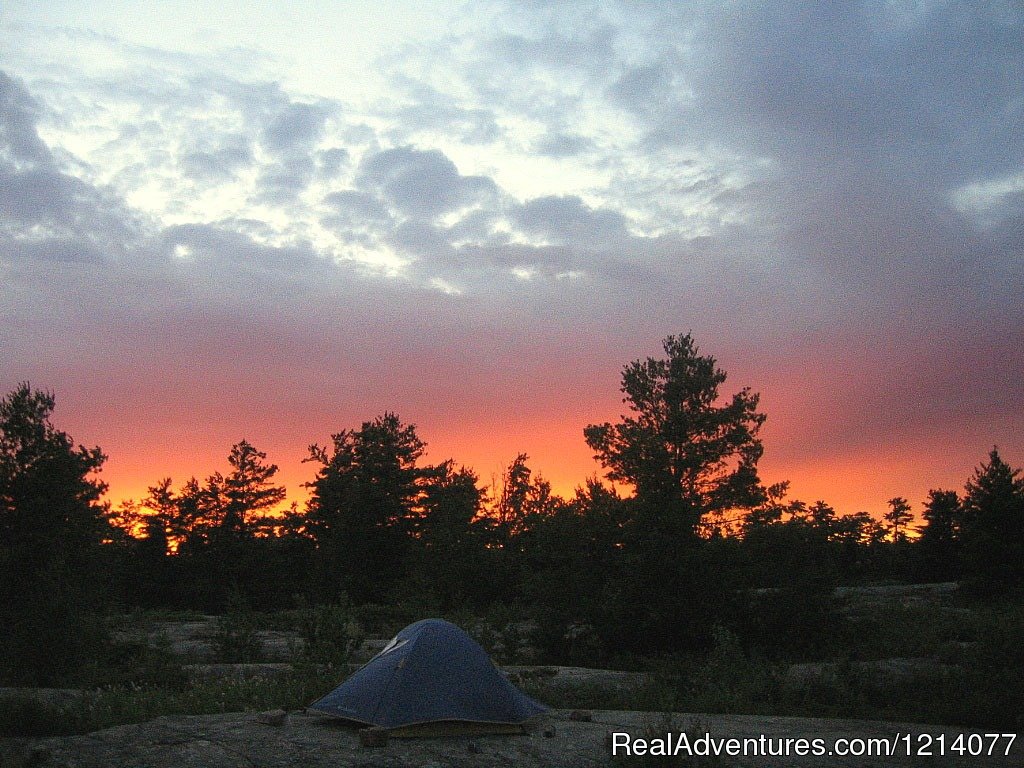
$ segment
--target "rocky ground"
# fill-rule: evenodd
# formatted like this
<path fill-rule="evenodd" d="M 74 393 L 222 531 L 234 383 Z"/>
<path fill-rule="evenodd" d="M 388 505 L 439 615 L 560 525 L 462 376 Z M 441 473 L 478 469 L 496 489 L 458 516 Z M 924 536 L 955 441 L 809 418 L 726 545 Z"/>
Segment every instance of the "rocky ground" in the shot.
<path fill-rule="evenodd" d="M 591 713 L 592 721 L 571 720 L 570 713 L 558 710 L 531 732 L 519 735 L 457 736 L 389 740 L 384 747 L 362 747 L 356 729 L 315 713 L 291 713 L 282 726 L 264 725 L 252 713 L 157 718 L 151 722 L 117 727 L 81 736 L 30 741 L 6 740 L 0 764 L 11 768 L 110 768 L 116 766 L 149 766 L 153 768 L 351 768 L 359 767 L 400 768 L 518 766 L 524 768 L 559 766 L 564 768 L 640 764 L 640 757 L 623 757 L 613 761 L 605 738 L 614 731 L 641 738 L 686 731 L 691 739 L 708 732 L 714 737 L 784 737 L 825 738 L 830 745 L 835 738 L 891 736 L 896 733 L 944 735 L 949 745 L 957 735 L 955 729 L 861 721 L 741 716 L 691 715 L 654 715 L 632 712 L 599 711 Z M 680 765 L 735 766 L 918 766 L 922 765 L 1007 768 L 1024 764 L 1024 748 L 1017 743 L 1009 756 L 1003 755 L 1004 740 L 993 757 L 952 756 L 942 757 L 754 757 L 674 763 Z"/>
<path fill-rule="evenodd" d="M 666 764 L 704 766 L 921 766 L 1024 766 L 1024 743 L 1014 743 L 1011 754 L 1005 755 L 1006 740 L 999 740 L 993 755 L 939 754 L 939 738 L 952 747 L 961 731 L 949 727 L 828 719 L 594 711 L 589 720 L 571 717 L 568 711 L 555 711 L 529 733 L 498 736 L 453 736 L 391 740 L 381 748 L 361 747 L 358 730 L 316 713 L 290 713 L 282 725 L 264 724 L 255 713 L 163 717 L 144 723 L 122 726 L 80 736 L 43 739 L 0 739 L 0 768 L 151 766 L 155 768 L 231 767 L 262 768 L 380 766 L 429 768 L 439 766 L 595 766 L 649 764 L 636 755 L 613 758 L 606 740 L 610 732 L 651 739 L 685 732 L 693 739 L 707 732 L 714 738 L 821 738 L 830 747 L 836 739 L 883 737 L 910 733 L 910 745 L 923 748 L 931 735 L 933 756 L 904 754 L 887 757 L 789 756 L 680 760 Z M 185 663 L 184 670 L 195 681 L 213 678 L 272 678 L 290 673 L 300 642 L 296 632 L 258 631 L 263 664 L 216 664 L 214 617 L 198 617 L 185 621 L 153 621 L 123 630 L 121 640 L 144 642 L 166 650 Z M 505 671 L 516 685 L 539 681 L 552 690 L 635 688 L 647 680 L 642 673 L 550 666 L 506 666 Z M 940 604 L 952 610 L 956 585 L 898 585 L 836 591 L 841 608 L 851 614 L 871 611 L 878 605 Z M 896 679 L 938 660 L 899 658 L 853 664 L 858 673 Z M 44 704 L 58 704 L 86 693 L 75 689 L 0 689 L 0 698 L 32 696 Z M 793 664 L 786 675 L 805 683 L 830 672 L 835 663 Z M 359 661 L 371 657 L 387 639 L 368 638 L 356 656 Z M 989 748 L 989 741 L 976 739 L 968 745 Z"/>

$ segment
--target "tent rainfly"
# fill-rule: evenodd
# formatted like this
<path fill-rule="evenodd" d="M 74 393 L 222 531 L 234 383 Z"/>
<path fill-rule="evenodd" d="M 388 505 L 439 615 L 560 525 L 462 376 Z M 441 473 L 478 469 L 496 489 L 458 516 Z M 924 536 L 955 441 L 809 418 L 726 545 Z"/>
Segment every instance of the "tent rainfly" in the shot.
<path fill-rule="evenodd" d="M 415 727 L 433 723 L 475 724 L 481 730 L 518 730 L 525 721 L 546 711 L 546 707 L 523 694 L 494 666 L 486 652 L 462 629 L 444 620 L 426 619 L 410 625 L 399 632 L 380 652 L 333 691 L 311 705 L 313 709 L 359 723 L 391 729 L 398 736 L 403 729 L 412 734 L 420 731 Z"/>

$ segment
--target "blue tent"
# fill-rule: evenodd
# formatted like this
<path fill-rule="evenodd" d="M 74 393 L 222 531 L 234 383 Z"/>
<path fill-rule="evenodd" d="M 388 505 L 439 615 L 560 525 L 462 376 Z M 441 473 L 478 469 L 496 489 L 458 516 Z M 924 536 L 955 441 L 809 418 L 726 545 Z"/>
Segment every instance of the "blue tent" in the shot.
<path fill-rule="evenodd" d="M 405 627 L 380 652 L 333 691 L 310 706 L 314 709 L 360 723 L 394 729 L 421 724 L 450 721 L 491 724 L 519 724 L 548 709 L 514 687 L 493 664 L 485 651 L 459 627 L 439 619 L 426 619 Z"/>

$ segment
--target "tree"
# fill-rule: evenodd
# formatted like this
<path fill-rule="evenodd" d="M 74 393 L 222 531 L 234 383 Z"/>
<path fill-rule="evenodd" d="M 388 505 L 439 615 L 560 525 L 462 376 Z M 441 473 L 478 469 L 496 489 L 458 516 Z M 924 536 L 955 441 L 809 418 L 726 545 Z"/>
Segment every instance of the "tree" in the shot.
<path fill-rule="evenodd" d="M 824 533 L 826 537 L 830 537 L 833 531 L 837 518 L 835 509 L 822 500 L 818 500 L 807 509 L 808 520 L 810 524 Z"/>
<path fill-rule="evenodd" d="M 438 468 L 417 466 L 425 448 L 412 425 L 404 425 L 397 415 L 389 412 L 371 422 L 365 422 L 359 430 L 345 430 L 332 436 L 332 450 L 313 444 L 307 460 L 319 464 L 317 475 L 308 486 L 312 491 L 307 506 L 311 534 L 316 540 L 325 589 L 334 592 L 345 589 L 356 603 L 383 598 L 389 588 L 404 576 L 409 564 L 409 535 L 428 482 L 438 474 Z"/>
<path fill-rule="evenodd" d="M 173 492 L 171 478 L 167 477 L 148 489 L 147 495 L 141 504 L 150 512 L 144 516 L 145 549 L 151 558 L 162 558 L 168 554 L 174 537 L 178 512 L 178 501 Z"/>
<path fill-rule="evenodd" d="M 762 504 L 766 498 L 756 470 L 763 448 L 757 435 L 766 417 L 757 411 L 758 396 L 746 388 L 726 399 L 719 396 L 726 376 L 713 357 L 701 355 L 691 335 L 667 337 L 662 344 L 666 358 L 633 361 L 623 369 L 621 390 L 631 413 L 616 424 L 590 425 L 583 430 L 587 442 L 605 469 L 609 479 L 629 483 L 635 492 L 627 504 L 629 518 L 624 528 L 619 577 L 610 584 L 602 603 L 602 615 L 595 620 L 607 644 L 646 653 L 704 645 L 710 641 L 712 625 L 720 620 L 735 591 L 728 582 L 732 574 L 719 571 L 717 560 L 732 546 L 719 541 L 699 547 L 701 524 L 706 518 L 717 524 L 725 519 L 725 514 Z"/>
<path fill-rule="evenodd" d="M 572 639 L 579 634 L 569 629 L 594 624 L 604 607 L 602 601 L 608 585 L 621 581 L 619 572 L 627 505 L 614 490 L 605 486 L 596 478 L 590 478 L 583 487 L 578 487 L 572 500 L 558 505 L 550 512 L 537 518 L 515 555 L 521 561 L 517 570 L 520 585 L 519 592 L 527 604 L 536 609 L 542 626 L 540 638 L 548 653 L 579 664 L 578 652 L 591 653 L 591 663 L 598 649 L 591 644 L 595 638 L 588 636 L 585 651 Z"/>
<path fill-rule="evenodd" d="M 3 662 L 11 676 L 37 682 L 50 682 L 84 664 L 97 636 L 90 632 L 90 611 L 103 595 L 97 560 L 101 542 L 108 537 L 105 505 L 100 501 L 106 486 L 94 477 L 106 459 L 100 449 L 76 446 L 70 436 L 50 424 L 55 402 L 53 394 L 35 390 L 26 382 L 0 402 L 0 644 L 4 649 Z"/>
<path fill-rule="evenodd" d="M 507 468 L 503 474 L 501 491 L 495 509 L 497 522 L 507 536 L 513 536 L 521 531 L 529 502 L 534 490 L 531 481 L 532 470 L 527 466 L 528 454 L 520 453 Z"/>
<path fill-rule="evenodd" d="M 191 477 L 182 487 L 176 498 L 176 515 L 174 527 L 178 540 L 178 553 L 195 551 L 208 544 L 210 532 L 217 524 L 218 505 L 219 497 L 217 493 L 211 493 L 209 489 L 202 486 L 196 477 Z"/>
<path fill-rule="evenodd" d="M 463 608 L 470 604 L 480 607 L 502 597 L 503 580 L 494 565 L 503 553 L 495 547 L 489 547 L 495 540 L 493 519 L 484 514 L 483 497 L 476 474 L 466 468 L 455 468 L 454 462 L 446 460 L 424 484 L 419 516 L 413 520 L 414 559 L 416 566 L 412 582 L 418 593 L 434 601 L 444 609 Z"/>
<path fill-rule="evenodd" d="M 99 501 L 107 486 L 91 476 L 100 470 L 106 458 L 98 448 L 75 447 L 71 438 L 65 433 L 54 428 L 49 420 L 56 402 L 52 394 L 34 390 L 25 382 L 0 403 L 0 540 L 9 545 L 27 545 L 42 558 L 57 550 L 80 551 L 100 542 L 104 531 L 104 509 Z"/>
<path fill-rule="evenodd" d="M 879 522 L 866 511 L 860 511 L 855 513 L 838 517 L 833 525 L 833 539 L 844 543 L 855 544 L 871 549 L 879 547 L 885 541 L 885 529 Z"/>
<path fill-rule="evenodd" d="M 145 524 L 147 537 L 161 539 L 176 547 L 196 548 L 216 541 L 251 538 L 262 521 L 262 516 L 282 503 L 286 496 L 286 489 L 271 482 L 278 472 L 278 465 L 266 463 L 266 455 L 244 439 L 232 446 L 228 458 L 231 469 L 226 475 L 216 471 L 201 485 L 194 477 L 187 481 L 176 495 L 173 491 L 171 478 L 165 478 L 150 488 L 142 504 L 149 511 Z"/>
<path fill-rule="evenodd" d="M 929 497 L 924 506 L 923 517 L 925 522 L 919 529 L 920 537 L 918 543 L 921 564 L 924 577 L 930 579 L 949 579 L 958 577 L 960 573 L 962 508 L 960 498 L 955 490 L 929 490 Z"/>
<path fill-rule="evenodd" d="M 788 514 L 791 518 L 794 513 L 794 504 L 798 504 L 800 509 L 804 508 L 802 502 L 786 502 L 785 499 L 788 493 L 790 484 L 788 480 L 765 487 L 763 501 L 748 511 L 741 527 L 741 534 L 746 535 L 753 531 L 782 523 L 783 515 Z"/>
<path fill-rule="evenodd" d="M 538 474 L 535 475 L 527 463 L 529 456 L 521 452 L 503 473 L 501 490 L 494 511 L 500 533 L 506 547 L 514 539 L 528 533 L 540 520 L 551 514 L 564 503 L 562 499 L 553 494 L 550 483 Z"/>
<path fill-rule="evenodd" d="M 255 516 L 274 508 L 286 498 L 285 487 L 273 485 L 271 481 L 278 471 L 277 465 L 265 463 L 266 453 L 257 450 L 245 439 L 231 447 L 228 461 L 232 471 L 218 482 L 224 501 L 220 524 L 222 529 L 237 536 L 250 535 Z"/>
<path fill-rule="evenodd" d="M 987 464 L 983 463 L 966 484 L 962 508 L 962 535 L 968 569 L 980 588 L 995 590 L 1024 585 L 1024 478 L 1020 478 L 1021 470 L 1012 468 L 1002 460 L 997 450 L 993 447 Z"/>
<path fill-rule="evenodd" d="M 644 509 L 662 522 L 674 519 L 676 531 L 694 536 L 704 515 L 754 506 L 764 501 L 764 491 L 758 478 L 757 463 L 764 451 L 758 434 L 766 417 L 757 411 L 759 396 L 746 388 L 720 403 L 720 388 L 727 378 L 712 356 L 702 356 L 691 335 L 667 337 L 662 344 L 666 358 L 633 361 L 623 369 L 621 390 L 632 414 L 622 418 L 619 424 L 590 425 L 584 429 L 585 439 L 611 479 L 630 483 Z"/>
<path fill-rule="evenodd" d="M 906 530 L 913 517 L 910 505 L 904 497 L 895 497 L 887 501 L 890 508 L 885 514 L 884 518 L 888 524 L 888 530 L 892 541 L 897 544 L 906 542 Z"/>

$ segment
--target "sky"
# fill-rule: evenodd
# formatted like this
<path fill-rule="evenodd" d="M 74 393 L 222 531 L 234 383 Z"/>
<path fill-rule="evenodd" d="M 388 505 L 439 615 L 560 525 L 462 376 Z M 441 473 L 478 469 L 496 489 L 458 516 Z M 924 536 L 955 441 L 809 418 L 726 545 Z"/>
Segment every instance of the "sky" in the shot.
<path fill-rule="evenodd" d="M 959 488 L 995 445 L 1012 466 L 1024 464 L 1024 10 L 1016 2 L 500 2 L 79 2 L 6 0 L 0 7 L 0 385 L 5 393 L 24 381 L 57 394 L 54 422 L 81 443 L 103 447 L 111 500 L 142 496 L 155 481 L 224 472 L 230 445 L 246 438 L 277 464 L 294 501 L 313 474 L 306 448 L 390 410 L 417 427 L 432 462 L 451 458 L 474 469 L 486 486 L 519 452 L 564 495 L 600 471 L 581 434 L 585 425 L 616 420 L 625 410 L 618 387 L 624 364 L 660 353 L 664 336 L 689 332 L 729 375 L 723 395 L 748 386 L 762 395 L 765 482 L 791 481 L 791 497 L 880 514 L 895 494 L 919 508 L 930 488 Z"/>

